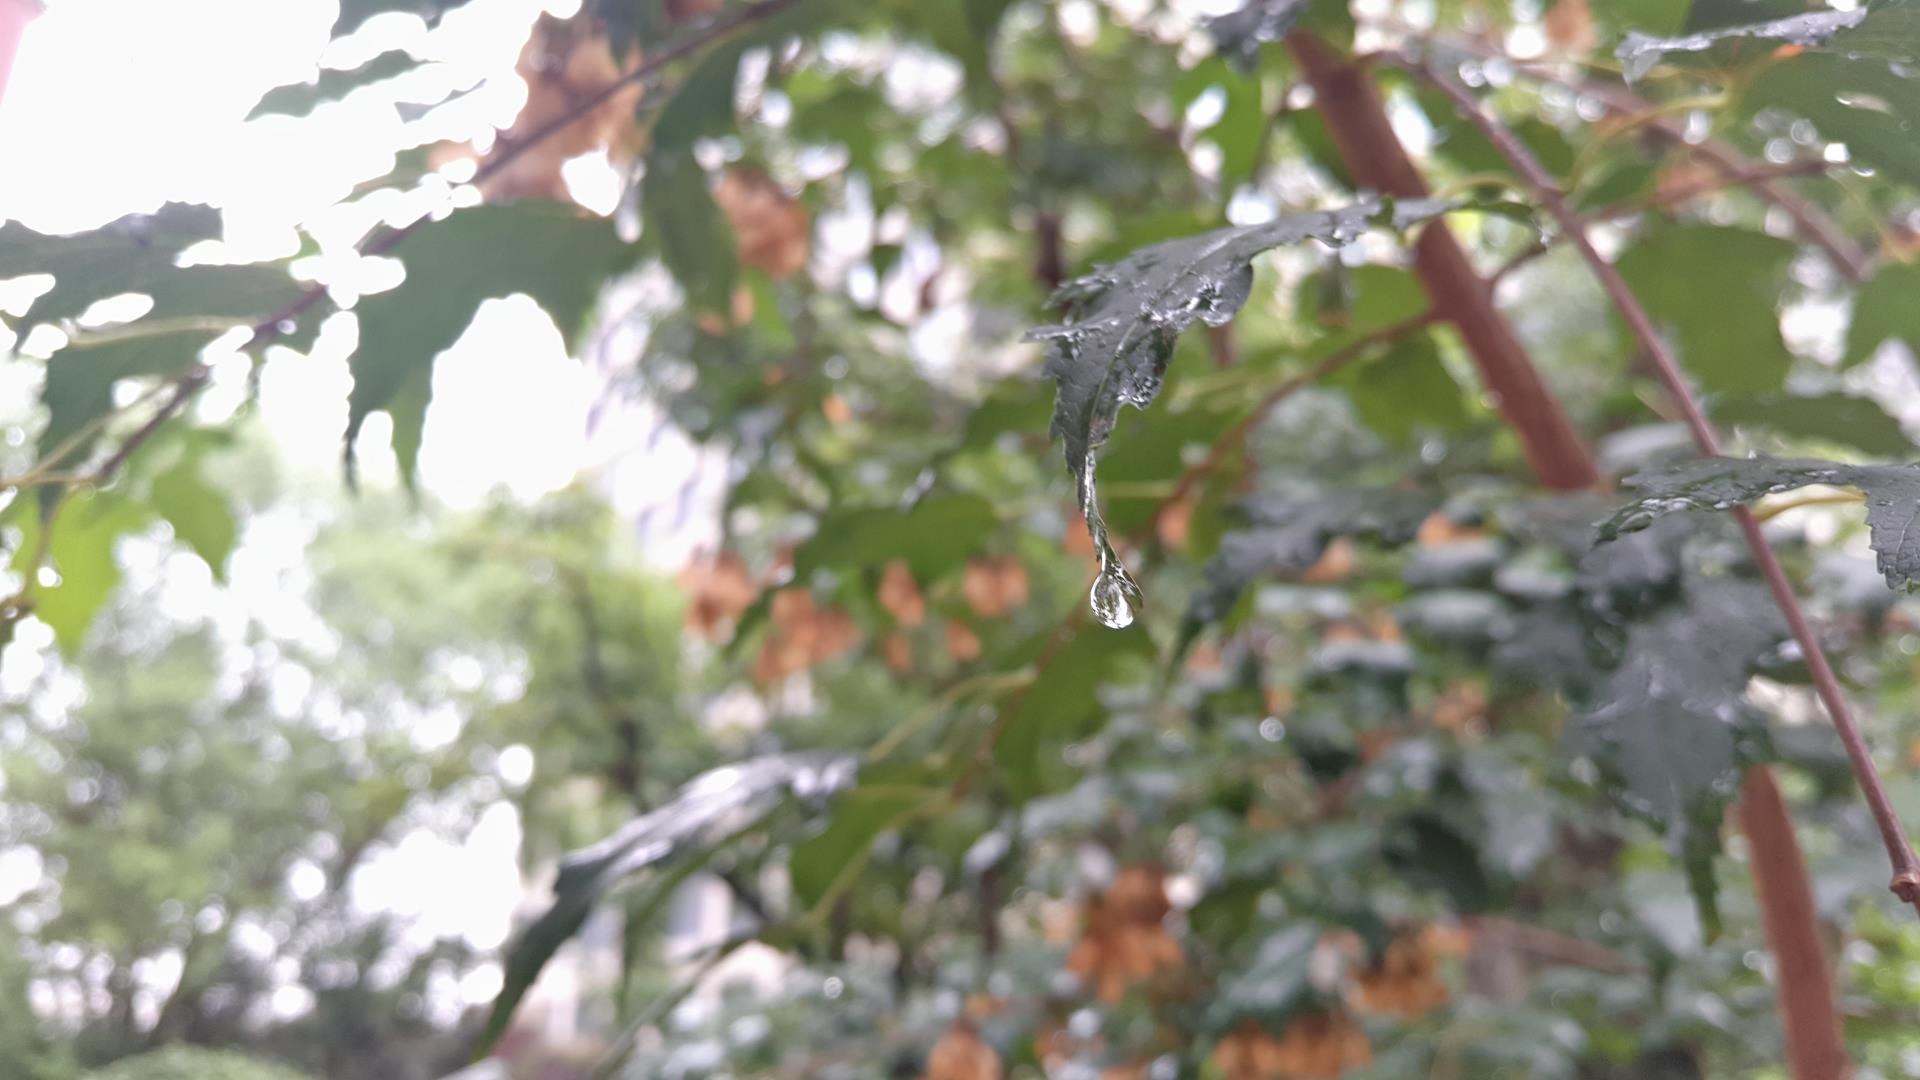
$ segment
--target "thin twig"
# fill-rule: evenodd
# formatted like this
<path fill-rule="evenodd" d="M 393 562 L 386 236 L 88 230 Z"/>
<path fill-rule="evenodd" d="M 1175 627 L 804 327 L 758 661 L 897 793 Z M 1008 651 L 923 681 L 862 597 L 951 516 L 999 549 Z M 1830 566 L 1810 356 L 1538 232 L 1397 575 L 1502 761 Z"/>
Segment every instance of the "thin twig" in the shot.
<path fill-rule="evenodd" d="M 1701 454 L 1720 455 L 1720 441 L 1668 346 L 1622 276 L 1595 248 L 1581 220 L 1569 207 L 1553 179 L 1513 133 L 1484 110 L 1471 92 L 1454 80 L 1409 57 L 1398 62 L 1441 90 L 1523 177 L 1587 263 L 1651 361 L 1658 376 L 1674 400 Z M 1817 691 L 1843 743 L 1881 835 L 1893 872 L 1891 890 L 1920 913 L 1920 860 L 1916 858 L 1836 676 L 1753 512 L 1742 505 L 1733 511 L 1759 569 L 1802 652 Z"/>

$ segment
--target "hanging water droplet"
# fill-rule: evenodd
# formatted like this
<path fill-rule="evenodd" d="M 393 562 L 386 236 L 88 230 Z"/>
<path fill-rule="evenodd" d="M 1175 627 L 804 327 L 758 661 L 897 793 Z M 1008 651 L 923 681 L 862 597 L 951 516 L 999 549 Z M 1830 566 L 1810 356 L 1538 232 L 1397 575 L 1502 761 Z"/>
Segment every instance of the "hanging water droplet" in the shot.
<path fill-rule="evenodd" d="M 1142 591 L 1120 560 L 1110 541 L 1098 503 L 1096 487 L 1096 458 L 1090 453 L 1082 464 L 1078 478 L 1081 509 L 1100 562 L 1100 571 L 1090 591 L 1089 602 L 1095 617 L 1105 626 L 1115 629 L 1130 626 L 1142 601 Z"/>
<path fill-rule="evenodd" d="M 1096 618 L 1108 628 L 1119 629 L 1131 625 L 1135 618 L 1135 607 L 1142 597 L 1139 588 L 1122 565 L 1115 561 L 1103 567 L 1090 590 L 1090 604 Z"/>

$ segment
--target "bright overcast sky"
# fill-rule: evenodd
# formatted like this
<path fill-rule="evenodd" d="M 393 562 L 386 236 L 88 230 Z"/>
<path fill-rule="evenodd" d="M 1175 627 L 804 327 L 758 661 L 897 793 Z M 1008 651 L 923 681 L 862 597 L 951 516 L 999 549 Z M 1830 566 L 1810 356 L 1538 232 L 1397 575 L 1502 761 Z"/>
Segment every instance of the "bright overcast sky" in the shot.
<path fill-rule="evenodd" d="M 46 232 L 80 231 L 171 201 L 205 202 L 224 209 L 231 248 L 256 259 L 290 255 L 302 224 L 351 272 L 351 243 L 370 225 L 366 212 L 329 211 L 356 183 L 387 173 L 397 146 L 474 132 L 510 121 L 524 94 L 516 79 L 503 77 L 411 130 L 389 104 L 360 97 L 323 108 L 310 118 L 244 121 L 263 91 L 312 76 L 336 13 L 334 0 L 50 0 L 46 13 L 29 25 L 0 109 L 0 145 L 7 148 L 7 167 L 0 170 L 0 216 Z M 424 486 L 444 503 L 471 506 L 499 485 L 527 500 L 566 484 L 591 457 L 586 422 L 595 380 L 565 355 L 558 331 L 532 302 L 523 297 L 485 304 L 471 332 L 438 363 L 421 467 Z M 521 893 L 514 862 L 520 833 L 511 809 L 502 805 L 463 841 L 414 832 L 365 867 L 352 891 L 360 906 L 414 916 L 416 933 L 458 935 L 481 947 L 498 946 Z M 291 467 L 307 477 L 336 477 L 346 416 L 348 321 L 334 320 L 309 358 L 282 352 L 265 367 L 261 412 Z M 416 17 L 383 15 L 357 37 L 362 48 L 329 58 L 347 66 L 377 43 L 401 42 L 445 66 L 422 78 L 421 93 L 432 98 L 434 84 L 466 86 L 482 75 L 508 75 L 540 0 L 474 0 L 430 35 Z M 259 612 L 303 601 L 242 583 L 249 565 L 299 559 L 301 532 L 272 512 L 249 527 L 230 591 L 199 585 L 199 604 L 238 603 Z M 374 452 L 390 428 L 378 417 L 363 436 L 362 461 L 369 488 L 392 485 L 391 455 Z M 22 849 L 0 853 L 0 898 L 38 877 L 38 859 Z M 650 471 L 686 476 L 703 455 L 669 438 Z M 3 392 L 18 393 L 36 360 L 8 361 L 0 330 L 0 368 L 11 367 Z M 456 996 L 484 1001 L 498 972 L 485 972 Z M 44 636 L 30 626 L 22 635 L 23 648 Z"/>

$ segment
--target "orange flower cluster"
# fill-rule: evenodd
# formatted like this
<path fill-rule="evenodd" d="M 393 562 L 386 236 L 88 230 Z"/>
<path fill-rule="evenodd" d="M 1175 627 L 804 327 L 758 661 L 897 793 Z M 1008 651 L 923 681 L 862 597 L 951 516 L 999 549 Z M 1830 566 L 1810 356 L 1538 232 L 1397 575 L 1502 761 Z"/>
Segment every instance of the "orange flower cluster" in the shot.
<path fill-rule="evenodd" d="M 843 609 L 819 606 L 810 591 L 803 588 L 787 588 L 774 594 L 770 611 L 771 631 L 755 661 L 752 672 L 755 681 L 764 685 L 800 673 L 815 664 L 844 654 L 858 643 L 858 633 L 850 616 Z"/>
<path fill-rule="evenodd" d="M 1244 1021 L 1216 1045 L 1211 1060 L 1226 1080 L 1284 1080 L 1288 1078 L 1336 1078 L 1349 1069 L 1371 1063 L 1371 1047 L 1362 1028 L 1347 1013 L 1336 1010 L 1310 1013 L 1292 1020 L 1279 1040 L 1253 1021 Z"/>
<path fill-rule="evenodd" d="M 1437 961 L 1447 945 L 1447 937 L 1436 928 L 1428 927 L 1415 933 L 1398 937 L 1391 941 L 1376 964 L 1355 979 L 1358 1002 L 1369 1012 L 1402 1017 L 1419 1016 L 1445 1004 L 1450 996 L 1447 986 L 1439 977 Z"/>
<path fill-rule="evenodd" d="M 811 224 L 807 211 L 770 176 L 753 168 L 728 169 L 714 192 L 714 200 L 734 230 L 737 256 L 741 264 L 761 270 L 777 280 L 789 277 L 804 267 L 810 255 Z"/>
<path fill-rule="evenodd" d="M 722 552 L 710 558 L 697 558 L 681 570 L 677 581 L 687 596 L 686 622 L 689 628 L 706 640 L 718 641 L 755 600 L 759 591 L 750 578 L 744 560 L 733 552 Z"/>
<path fill-rule="evenodd" d="M 982 1040 L 969 1022 L 962 1020 L 955 1023 L 931 1048 L 922 1080 L 1001 1080 L 1003 1073 L 1001 1062 L 996 1052 Z"/>
<path fill-rule="evenodd" d="M 1083 935 L 1067 958 L 1067 969 L 1093 987 L 1102 1001 L 1118 1001 L 1129 987 L 1165 972 L 1176 972 L 1184 967 L 1184 955 L 1178 943 L 1168 932 L 1163 923 L 1171 908 L 1164 886 L 1164 876 L 1158 868 L 1140 866 L 1123 869 L 1102 897 L 1088 904 Z"/>
<path fill-rule="evenodd" d="M 584 23 L 542 16 L 518 59 L 515 72 L 527 83 L 528 99 L 517 118 L 482 161 L 482 166 L 535 131 L 542 131 L 602 93 L 640 64 L 637 52 L 617 62 L 605 38 Z M 632 156 L 625 143 L 633 130 L 633 116 L 642 91 L 638 83 L 623 87 L 570 123 L 550 133 L 480 185 L 482 194 L 489 203 L 525 198 L 564 200 L 570 196 L 560 168 L 569 160 L 597 150 L 612 149 L 617 159 Z M 472 155 L 471 149 L 461 146 L 434 157 L 447 158 Z"/>
<path fill-rule="evenodd" d="M 963 595 L 974 612 L 984 618 L 1001 618 L 1028 601 L 1029 581 L 1025 567 L 1012 556 L 969 560 L 965 569 L 962 584 Z"/>

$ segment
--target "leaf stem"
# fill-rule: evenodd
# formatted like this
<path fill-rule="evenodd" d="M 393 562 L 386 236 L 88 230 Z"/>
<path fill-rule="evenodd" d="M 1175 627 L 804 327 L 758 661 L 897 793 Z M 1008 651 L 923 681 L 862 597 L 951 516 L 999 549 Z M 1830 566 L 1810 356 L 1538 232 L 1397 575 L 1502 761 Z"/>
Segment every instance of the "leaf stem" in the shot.
<path fill-rule="evenodd" d="M 1582 221 L 1571 209 L 1552 178 L 1513 132 L 1483 109 L 1472 93 L 1459 83 L 1415 59 L 1402 56 L 1395 61 L 1438 88 L 1516 169 L 1577 249 L 1648 356 L 1656 372 L 1674 400 L 1701 454 L 1720 455 L 1721 443 L 1674 356 L 1623 277 L 1595 248 Z M 1754 514 L 1744 505 L 1733 510 L 1757 565 L 1802 652 L 1817 691 L 1843 743 L 1881 835 L 1893 872 L 1891 890 L 1920 913 L 1920 866 L 1832 668 Z"/>
<path fill-rule="evenodd" d="M 1756 521 L 1765 522 L 1786 512 L 1808 506 L 1823 505 L 1857 504 L 1865 501 L 1865 495 L 1856 491 L 1842 491 L 1800 496 L 1783 500 L 1756 508 L 1752 512 Z"/>

